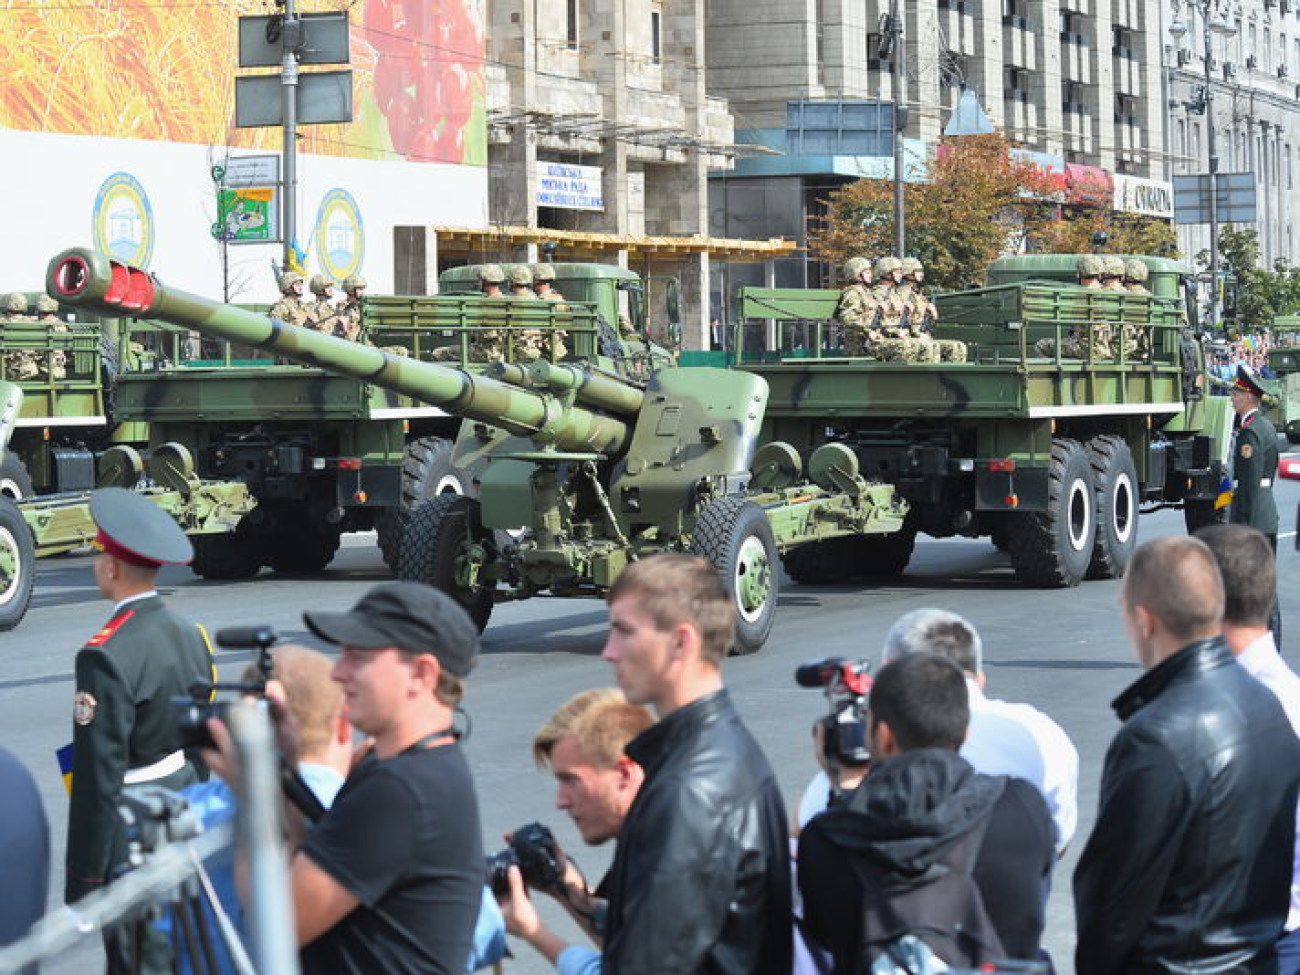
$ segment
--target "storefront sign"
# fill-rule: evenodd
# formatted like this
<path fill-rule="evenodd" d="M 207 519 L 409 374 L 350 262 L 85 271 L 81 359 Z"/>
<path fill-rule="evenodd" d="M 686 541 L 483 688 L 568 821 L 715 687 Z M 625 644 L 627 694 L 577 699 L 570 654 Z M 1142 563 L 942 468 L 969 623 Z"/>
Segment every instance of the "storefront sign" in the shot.
<path fill-rule="evenodd" d="M 540 207 L 582 210 L 603 210 L 603 197 L 602 192 L 603 172 L 600 167 L 583 166 L 555 162 L 537 161 L 538 183 L 535 203 Z"/>
<path fill-rule="evenodd" d="M 1172 219 L 1174 212 L 1173 187 L 1169 182 L 1144 178 L 1123 174 L 1115 174 L 1113 178 L 1113 209 L 1165 219 Z"/>

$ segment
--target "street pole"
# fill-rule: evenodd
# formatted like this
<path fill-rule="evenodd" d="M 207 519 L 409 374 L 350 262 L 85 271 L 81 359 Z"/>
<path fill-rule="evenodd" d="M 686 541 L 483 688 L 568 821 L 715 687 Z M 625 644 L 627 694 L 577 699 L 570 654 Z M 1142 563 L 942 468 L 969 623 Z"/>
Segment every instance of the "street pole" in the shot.
<path fill-rule="evenodd" d="M 906 256 L 905 184 L 904 175 L 904 132 L 907 122 L 907 111 L 904 104 L 905 56 L 904 26 L 898 0 L 891 0 L 890 20 L 892 33 L 891 80 L 894 119 L 893 134 L 895 254 L 900 258 Z"/>
<path fill-rule="evenodd" d="M 1205 85 L 1205 108 L 1210 191 L 1209 196 L 1210 246 L 1210 290 L 1207 325 L 1212 336 L 1217 334 L 1219 325 L 1219 249 L 1218 208 L 1217 204 L 1218 188 L 1217 174 L 1219 163 L 1217 151 L 1213 102 L 1211 64 L 1211 40 L 1212 34 L 1210 26 L 1211 8 L 1210 0 L 1205 0 L 1202 10 L 1203 18 Z"/>
<path fill-rule="evenodd" d="M 299 73 L 296 52 L 300 42 L 300 22 L 296 14 L 293 0 L 284 0 L 285 9 L 282 33 L 284 51 L 282 66 L 283 171 L 282 226 L 284 268 L 289 268 L 292 262 L 293 242 L 296 237 L 296 194 L 297 186 L 296 167 L 297 89 Z"/>

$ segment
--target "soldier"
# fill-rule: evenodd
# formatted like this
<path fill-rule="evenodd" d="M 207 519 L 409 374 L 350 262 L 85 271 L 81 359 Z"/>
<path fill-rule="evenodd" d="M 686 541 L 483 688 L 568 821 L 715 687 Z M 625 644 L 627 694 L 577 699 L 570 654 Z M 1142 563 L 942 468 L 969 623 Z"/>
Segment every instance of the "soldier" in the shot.
<path fill-rule="evenodd" d="M 26 296 L 22 293 L 15 292 L 5 295 L 3 305 L 4 312 L 3 319 L 10 321 L 31 321 L 33 317 L 28 314 L 29 305 Z"/>
<path fill-rule="evenodd" d="M 1128 293 L 1148 296 L 1152 294 L 1145 284 L 1149 277 L 1149 269 L 1143 260 L 1136 258 L 1130 258 L 1124 262 L 1123 289 Z M 1124 328 L 1124 346 L 1125 356 L 1130 359 L 1149 359 L 1149 337 L 1143 326 L 1137 323 L 1129 323 Z"/>
<path fill-rule="evenodd" d="M 533 287 L 537 297 L 552 301 L 563 301 L 564 297 L 554 286 L 556 274 L 551 264 L 538 264 L 533 266 Z"/>
<path fill-rule="evenodd" d="M 1080 256 L 1076 263 L 1076 270 L 1078 277 L 1079 286 L 1092 290 L 1102 289 L 1101 275 L 1104 268 L 1104 259 L 1097 255 L 1087 254 Z"/>
<path fill-rule="evenodd" d="M 558 303 L 557 310 L 568 311 L 568 306 L 564 302 L 564 297 L 554 286 L 556 274 L 551 264 L 537 264 L 532 266 L 534 291 L 537 298 Z M 564 341 L 567 337 L 567 333 L 557 328 L 552 330 L 550 338 L 550 358 L 555 361 L 567 355 L 567 348 Z M 532 359 L 541 355 L 546 345 L 545 336 L 540 331 L 525 334 L 535 347 L 537 353 Z"/>
<path fill-rule="evenodd" d="M 1105 290 L 1122 291 L 1127 291 L 1123 281 L 1126 271 L 1126 265 L 1124 259 L 1114 256 L 1106 256 L 1102 259 L 1102 268 L 1100 276 L 1101 287 Z"/>
<path fill-rule="evenodd" d="M 1063 341 L 1061 351 L 1063 357 L 1085 358 L 1091 344 L 1092 359 L 1105 359 L 1114 357 L 1111 346 L 1111 327 L 1107 322 L 1075 322 L 1070 335 Z M 1088 290 L 1103 290 L 1102 275 L 1106 269 L 1105 259 L 1098 255 L 1086 254 L 1078 258 L 1076 265 L 1079 286 Z M 1036 343 L 1035 350 L 1039 355 L 1051 357 L 1057 352 L 1054 338 L 1043 338 Z"/>
<path fill-rule="evenodd" d="M 1262 399 L 1267 392 L 1258 376 L 1247 366 L 1238 366 L 1236 381 L 1230 391 L 1232 406 L 1239 419 L 1235 440 L 1233 463 L 1234 490 L 1230 513 L 1230 523 L 1249 525 L 1266 535 L 1275 552 L 1278 527 L 1278 515 L 1273 493 L 1273 485 L 1278 463 L 1277 432 L 1261 409 Z"/>
<path fill-rule="evenodd" d="M 57 316 L 59 306 L 57 301 L 48 295 L 42 294 L 36 298 L 36 321 L 44 323 L 49 332 L 65 333 L 69 331 L 67 324 Z M 43 360 L 38 363 L 38 368 L 42 374 L 47 375 L 52 379 L 62 379 L 66 377 L 66 353 L 61 349 L 52 349 L 48 355 L 48 361 Z"/>
<path fill-rule="evenodd" d="M 938 316 L 938 309 L 923 291 L 924 267 L 918 259 L 909 257 L 902 260 L 903 282 L 903 294 L 909 306 L 907 318 L 909 333 L 918 343 L 918 347 L 923 349 L 929 361 L 958 362 L 967 362 L 967 347 L 964 342 L 946 339 L 934 339 L 931 333 Z M 925 357 L 917 361 L 928 361 Z"/>
<path fill-rule="evenodd" d="M 480 265 L 479 278 L 480 288 L 485 296 L 494 297 L 503 297 L 501 287 L 505 280 L 505 272 L 499 264 Z"/>
<path fill-rule="evenodd" d="M 902 285 L 902 262 L 898 257 L 886 256 L 878 259 L 874 267 L 874 275 L 877 282 L 871 292 L 880 310 L 880 340 L 875 343 L 874 355 L 883 361 L 933 361 L 938 358 L 931 341 L 924 342 L 912 336 L 908 324 L 909 302 Z"/>
<path fill-rule="evenodd" d="M 843 269 L 844 286 L 839 299 L 834 317 L 841 327 L 846 354 L 850 356 L 865 356 L 878 338 L 877 325 L 880 309 L 871 291 L 871 264 L 866 258 L 854 257 L 845 262 Z"/>
<path fill-rule="evenodd" d="M 73 719 L 74 749 L 66 864 L 66 901 L 71 904 L 108 883 L 115 869 L 127 862 L 127 843 L 116 805 L 122 787 L 149 784 L 175 790 L 199 781 L 198 771 L 184 753 L 171 702 L 172 697 L 190 697 L 190 686 L 214 679 L 213 661 L 206 632 L 168 609 L 154 588 L 158 571 L 163 564 L 188 564 L 194 555 L 191 543 L 172 518 L 141 495 L 118 487 L 94 491 L 89 510 L 98 529 L 94 575 L 101 594 L 115 604 L 111 620 L 76 653 Z M 110 972 L 139 970 L 142 961 L 152 972 L 157 952 L 166 953 L 165 939 L 159 944 L 146 933 L 133 952 L 127 930 L 117 927 L 104 932 Z"/>
<path fill-rule="evenodd" d="M 535 299 L 539 296 L 532 290 L 533 273 L 530 267 L 526 265 L 512 265 L 507 273 L 510 286 L 510 297 L 520 299 Z"/>
<path fill-rule="evenodd" d="M 362 276 L 356 274 L 348 276 L 343 283 L 345 300 L 338 314 L 338 327 L 335 334 L 355 341 L 359 339 L 362 319 L 362 302 L 367 283 Z"/>
<path fill-rule="evenodd" d="M 1127 291 L 1148 296 L 1152 294 L 1145 283 L 1149 278 L 1149 269 L 1144 261 L 1137 258 L 1130 258 L 1125 263 L 1124 285 Z"/>
<path fill-rule="evenodd" d="M 14 381 L 30 381 L 39 377 L 42 370 L 41 356 L 33 350 L 16 350 L 4 354 L 5 374 L 3 378 Z M 14 322 L 25 322 L 33 320 L 27 313 L 28 303 L 26 296 L 21 293 L 11 293 L 4 295 L 0 304 L 0 320 Z"/>
<path fill-rule="evenodd" d="M 278 284 L 282 297 L 269 311 L 269 316 L 283 322 L 298 326 L 304 325 L 309 320 L 309 306 L 303 296 L 305 279 L 303 275 L 294 271 L 285 271 L 279 276 Z"/>
<path fill-rule="evenodd" d="M 312 327 L 321 332 L 334 334 L 339 318 L 339 312 L 334 303 L 335 287 L 333 280 L 324 274 L 317 274 L 310 279 L 309 288 L 316 297 L 315 301 L 308 304 L 308 319 Z"/>

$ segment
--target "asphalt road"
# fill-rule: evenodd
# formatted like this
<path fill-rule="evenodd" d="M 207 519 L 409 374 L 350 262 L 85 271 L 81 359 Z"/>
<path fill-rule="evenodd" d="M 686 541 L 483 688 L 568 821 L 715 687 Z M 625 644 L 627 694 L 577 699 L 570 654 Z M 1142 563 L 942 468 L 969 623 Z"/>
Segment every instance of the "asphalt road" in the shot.
<path fill-rule="evenodd" d="M 983 635 L 990 696 L 1033 703 L 1055 718 L 1074 739 L 1081 756 L 1079 833 L 1057 870 L 1045 941 L 1063 973 L 1072 971 L 1073 922 L 1068 879 L 1092 824 L 1103 752 L 1117 725 L 1108 702 L 1139 673 L 1126 644 L 1113 581 L 1089 582 L 1069 590 L 1027 590 L 1014 581 L 1006 558 L 984 540 L 921 540 L 906 575 L 892 585 L 785 586 L 773 636 L 761 654 L 729 661 L 725 673 L 738 706 L 772 762 L 793 805 L 814 769 L 808 729 L 825 707 L 820 693 L 795 686 L 792 676 L 797 663 L 826 654 L 876 658 L 881 638 L 898 614 L 932 604 L 964 614 Z M 608 863 L 610 849 L 584 849 L 565 816 L 554 809 L 551 782 L 532 765 L 528 746 L 533 733 L 557 706 L 578 690 L 612 683 L 609 669 L 599 658 L 604 633 L 605 607 L 597 601 L 538 600 L 498 607 L 484 637 L 482 659 L 470 682 L 466 705 L 474 726 L 466 747 L 475 773 L 489 847 L 507 830 L 534 819 L 549 823 L 595 882 Z M 55 846 L 50 907 L 59 902 L 67 804 L 53 751 L 70 739 L 74 650 L 105 621 L 108 608 L 93 585 L 88 556 L 76 555 L 41 562 L 33 608 L 21 627 L 0 637 L 0 740 L 34 771 L 42 790 Z M 209 583 L 182 569 L 164 571 L 161 587 L 176 610 L 211 627 L 268 622 L 286 638 L 306 639 L 300 615 L 304 608 L 347 607 L 370 585 L 388 577 L 369 536 L 353 536 L 325 575 L 309 579 L 266 574 L 246 583 Z M 1300 668 L 1300 593 L 1293 530 L 1300 485 L 1281 481 L 1276 489 L 1285 531 L 1280 546 L 1281 602 L 1289 628 L 1283 654 Z M 98 970 L 99 946 L 92 940 L 45 965 L 45 972 L 80 975 Z M 1160 512 L 1142 517 L 1142 538 L 1183 531 L 1181 512 Z M 507 970 L 530 975 L 551 970 L 525 945 Z M 247 653 L 227 652 L 222 655 L 223 676 L 233 678 L 247 661 Z"/>

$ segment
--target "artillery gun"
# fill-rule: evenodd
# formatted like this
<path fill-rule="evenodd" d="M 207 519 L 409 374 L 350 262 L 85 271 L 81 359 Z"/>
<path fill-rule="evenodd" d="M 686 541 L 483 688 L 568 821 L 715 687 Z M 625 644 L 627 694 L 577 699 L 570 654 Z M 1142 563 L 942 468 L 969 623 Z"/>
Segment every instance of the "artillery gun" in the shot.
<path fill-rule="evenodd" d="M 486 452 L 478 499 L 446 494 L 424 499 L 414 508 L 400 542 L 399 575 L 452 593 L 483 628 L 496 602 L 538 596 L 601 596 L 631 561 L 660 551 L 689 551 L 710 559 L 735 599 L 738 613 L 737 653 L 760 649 L 771 628 L 778 590 L 776 563 L 781 549 L 820 539 L 897 531 L 907 511 L 886 484 L 869 484 L 848 468 L 836 444 L 811 460 L 812 484 L 802 480 L 791 449 L 780 444 L 757 445 L 769 388 L 763 378 L 731 369 L 662 368 L 642 383 L 564 362 L 496 363 L 481 375 L 325 335 L 165 287 L 150 275 L 88 250 L 74 248 L 53 259 L 46 279 L 49 292 L 68 304 L 157 319 L 355 379 L 436 406 L 466 420 Z"/>

